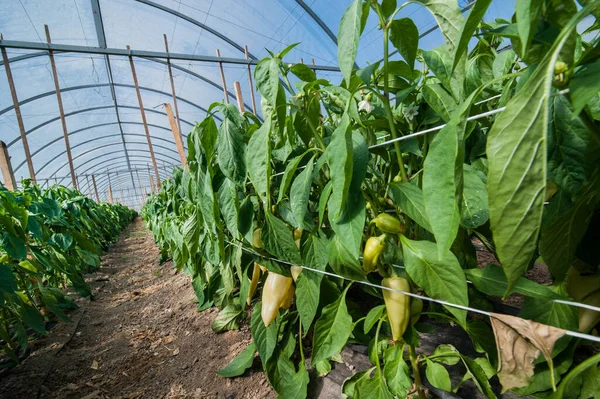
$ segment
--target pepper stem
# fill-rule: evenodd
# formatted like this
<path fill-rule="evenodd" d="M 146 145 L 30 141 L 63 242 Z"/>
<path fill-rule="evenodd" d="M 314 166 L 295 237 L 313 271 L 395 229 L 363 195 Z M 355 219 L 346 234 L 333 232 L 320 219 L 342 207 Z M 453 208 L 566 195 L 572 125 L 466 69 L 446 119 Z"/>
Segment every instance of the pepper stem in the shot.
<path fill-rule="evenodd" d="M 424 387 L 421 379 L 420 374 L 418 363 L 418 359 L 413 346 L 409 344 L 409 355 L 413 372 L 415 385 L 417 386 L 418 396 L 419 394 L 419 399 L 426 399 L 425 393 L 423 389 Z"/>

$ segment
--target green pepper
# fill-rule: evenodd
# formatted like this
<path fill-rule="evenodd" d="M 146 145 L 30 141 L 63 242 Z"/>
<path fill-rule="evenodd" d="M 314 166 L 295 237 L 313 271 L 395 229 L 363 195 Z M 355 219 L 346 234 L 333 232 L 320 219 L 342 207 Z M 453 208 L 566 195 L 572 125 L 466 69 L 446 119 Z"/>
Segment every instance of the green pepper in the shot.
<path fill-rule="evenodd" d="M 408 325 L 411 320 L 410 315 L 411 304 L 410 303 L 410 297 L 404 294 L 397 292 L 384 289 L 382 291 L 386 307 L 388 317 L 392 332 L 392 337 L 394 341 L 400 340 Z M 400 277 L 393 276 L 382 280 L 382 286 L 389 288 L 406 292 L 410 292 L 410 286 L 407 279 Z"/>
<path fill-rule="evenodd" d="M 385 213 L 380 213 L 374 220 L 377 227 L 382 231 L 386 233 L 397 234 L 403 233 L 406 231 L 406 227 L 395 217 L 389 214 Z"/>
<path fill-rule="evenodd" d="M 376 269 L 379 257 L 385 248 L 385 241 L 386 235 L 384 234 L 377 237 L 371 237 L 367 240 L 363 254 L 363 261 L 362 265 L 365 273 L 370 273 Z"/>
<path fill-rule="evenodd" d="M 252 240 L 252 244 L 255 248 L 262 249 L 263 247 L 262 241 L 261 238 L 261 228 L 258 228 L 253 231 Z"/>

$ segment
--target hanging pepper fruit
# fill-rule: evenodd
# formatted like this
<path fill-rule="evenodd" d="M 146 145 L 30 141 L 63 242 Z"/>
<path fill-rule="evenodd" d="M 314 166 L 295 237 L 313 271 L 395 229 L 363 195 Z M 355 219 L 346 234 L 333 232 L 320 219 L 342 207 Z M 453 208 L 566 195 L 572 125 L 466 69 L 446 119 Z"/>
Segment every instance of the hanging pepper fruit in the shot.
<path fill-rule="evenodd" d="M 292 283 L 292 278 L 281 275 L 273 272 L 269 272 L 262 291 L 262 301 L 261 316 L 265 326 L 268 327 L 275 318 L 277 317 L 278 311 Z"/>
<path fill-rule="evenodd" d="M 412 297 L 411 300 L 410 312 L 411 320 L 411 325 L 414 325 L 419 319 L 421 315 L 423 308 L 423 302 L 421 299 Z"/>
<path fill-rule="evenodd" d="M 294 282 L 296 282 L 299 275 L 302 270 L 302 267 L 293 265 L 293 266 L 290 267 L 290 271 Z"/>
<path fill-rule="evenodd" d="M 253 231 L 252 241 L 252 245 L 256 248 L 261 249 L 263 248 L 263 246 L 261 238 L 261 233 L 262 229 L 260 228 L 258 228 Z"/>
<path fill-rule="evenodd" d="M 392 332 L 392 337 L 394 341 L 400 340 L 410 321 L 410 297 L 400 293 L 387 290 L 382 290 L 388 317 Z M 410 292 L 410 286 L 408 280 L 400 277 L 393 276 L 382 280 L 382 286 L 385 287 L 406 292 Z"/>
<path fill-rule="evenodd" d="M 577 301 L 591 306 L 600 307 L 600 278 L 595 275 L 581 275 L 579 271 L 572 265 L 567 274 L 566 287 L 568 294 Z M 584 308 L 579 308 L 579 332 L 586 332 L 600 321 L 600 312 Z"/>
<path fill-rule="evenodd" d="M 286 292 L 284 297 L 280 305 L 280 308 L 285 309 L 289 309 L 292 303 L 293 298 L 295 294 L 295 288 L 294 284 L 291 284 Z"/>
<path fill-rule="evenodd" d="M 247 305 L 250 305 L 258 284 L 258 282 L 260 278 L 261 269 L 259 264 L 255 262 L 254 261 L 254 266 L 252 278 L 250 281 L 250 283 L 247 300 Z"/>
<path fill-rule="evenodd" d="M 367 240 L 363 254 L 363 262 L 362 266 L 365 273 L 370 273 L 376 269 L 379 257 L 385 248 L 385 241 L 386 235 L 384 234 L 377 237 L 371 237 Z"/>
<path fill-rule="evenodd" d="M 389 214 L 385 213 L 381 213 L 373 220 L 378 228 L 382 231 L 386 233 L 397 234 L 403 233 L 406 231 L 406 227 L 395 217 Z"/>

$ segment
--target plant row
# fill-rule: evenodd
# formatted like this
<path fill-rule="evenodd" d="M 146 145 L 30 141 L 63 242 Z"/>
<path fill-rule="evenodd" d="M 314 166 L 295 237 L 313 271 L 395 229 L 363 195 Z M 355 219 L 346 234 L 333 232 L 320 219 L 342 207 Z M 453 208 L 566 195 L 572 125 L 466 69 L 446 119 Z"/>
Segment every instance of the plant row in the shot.
<path fill-rule="evenodd" d="M 77 307 L 75 303 L 64 291 L 70 287 L 83 297 L 92 297 L 92 292 L 84 276 L 100 266 L 100 255 L 118 238 L 119 234 L 136 216 L 136 212 L 119 204 L 97 203 L 75 190 L 56 185 L 45 190 L 25 179 L 23 189 L 13 192 L 0 185 L 0 348 L 7 356 L 2 367 L 15 365 L 27 350 L 29 337 L 34 334 L 46 335 L 46 323 L 56 317 L 66 321 L 70 320 L 66 311 Z"/>
<path fill-rule="evenodd" d="M 600 79 L 598 1 L 517 1 L 513 20 L 482 21 L 490 1 L 478 0 L 465 17 L 454 0 L 414 0 L 434 15 L 445 43 L 432 50 L 418 49 L 419 33 L 413 20 L 401 17 L 404 3 L 354 0 L 344 14 L 338 33 L 338 61 L 344 80 L 337 85 L 318 77 L 307 65 L 283 63 L 283 58 L 294 45 L 257 63 L 254 76 L 260 95 L 263 121 L 230 105 L 212 104 L 205 119 L 188 135 L 188 170 L 178 169 L 141 211 L 163 254 L 191 276 L 200 311 L 215 305 L 220 311 L 212 326 L 216 332 L 237 328 L 248 317 L 254 341 L 219 374 L 229 377 L 240 375 L 252 364 L 257 351 L 272 388 L 283 398 L 306 398 L 310 367 L 320 376 L 329 372 L 347 343 L 366 344 L 373 368 L 355 374 L 343 384 L 343 396 L 353 398 L 426 397 L 425 381 L 437 391 L 458 392 L 463 383 L 474 384 L 486 397 L 496 397 L 498 384 L 522 395 L 585 398 L 598 393 L 598 354 L 576 365 L 573 353 L 586 342 L 564 334 L 565 330 L 594 333 L 600 313 L 558 302 L 573 301 L 600 306 L 600 249 L 597 244 L 600 227 Z M 427 318 L 459 325 L 467 332 L 478 355 L 470 358 L 449 344 L 442 344 L 432 353 L 418 353 L 420 335 L 434 332 Z M 367 18 L 377 18 L 383 39 L 383 60 L 356 70 L 354 63 Z M 495 302 L 514 293 L 525 296 L 518 316 L 477 317 L 464 308 L 493 312 Z M 525 276 L 540 260 L 546 264 L 553 283 L 544 286 Z M 478 265 L 475 246 L 484 246 L 502 265 Z M 446 366 L 460 364 L 465 378 L 453 384 Z M 402 58 L 391 57 L 390 43 Z M 442 306 L 417 297 L 446 302 Z"/>

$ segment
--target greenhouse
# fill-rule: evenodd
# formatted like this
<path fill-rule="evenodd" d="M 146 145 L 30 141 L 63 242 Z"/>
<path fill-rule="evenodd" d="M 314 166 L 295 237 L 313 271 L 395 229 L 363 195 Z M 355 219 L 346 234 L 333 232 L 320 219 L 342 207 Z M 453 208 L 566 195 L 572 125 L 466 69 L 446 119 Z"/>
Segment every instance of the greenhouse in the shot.
<path fill-rule="evenodd" d="M 600 399 L 600 0 L 241 0 L 0 0 L 0 398 L 558 398 Z"/>

